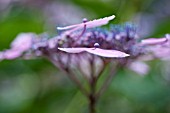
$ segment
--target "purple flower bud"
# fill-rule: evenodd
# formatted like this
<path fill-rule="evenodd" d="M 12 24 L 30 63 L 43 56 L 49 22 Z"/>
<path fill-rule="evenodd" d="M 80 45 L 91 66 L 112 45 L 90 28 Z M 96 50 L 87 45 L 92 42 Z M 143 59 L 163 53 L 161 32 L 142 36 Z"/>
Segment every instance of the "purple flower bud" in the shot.
<path fill-rule="evenodd" d="M 95 43 L 94 46 L 95 48 L 99 48 L 100 47 L 99 43 Z"/>
<path fill-rule="evenodd" d="M 83 23 L 85 23 L 89 21 L 87 20 L 89 19 L 85 18 L 83 19 Z"/>

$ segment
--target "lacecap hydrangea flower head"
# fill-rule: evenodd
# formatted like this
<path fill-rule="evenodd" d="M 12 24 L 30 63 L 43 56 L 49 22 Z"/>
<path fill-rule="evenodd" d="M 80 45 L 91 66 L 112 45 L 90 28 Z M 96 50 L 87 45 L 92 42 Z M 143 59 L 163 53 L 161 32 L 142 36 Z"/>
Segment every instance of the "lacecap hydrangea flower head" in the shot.
<path fill-rule="evenodd" d="M 169 35 L 167 37 L 159 39 L 153 38 L 149 39 L 141 40 L 136 31 L 136 27 L 131 24 L 113 25 L 108 29 L 99 27 L 108 24 L 108 22 L 114 19 L 115 17 L 114 15 L 104 18 L 91 21 L 84 19 L 82 23 L 64 27 L 56 27 L 61 32 L 55 36 L 51 38 L 48 34 L 37 35 L 33 33 L 22 33 L 18 35 L 16 39 L 12 43 L 10 49 L 0 52 L 0 60 L 6 59 L 10 60 L 18 58 L 31 59 L 29 58 L 43 57 L 47 59 L 53 63 L 56 67 L 67 73 L 68 77 L 70 77 L 77 85 L 84 95 L 88 97 L 91 108 L 89 109 L 94 110 L 94 106 L 96 98 L 105 90 L 107 85 L 111 80 L 115 73 L 119 67 L 127 67 L 132 70 L 140 74 L 146 74 L 149 68 L 143 61 L 145 61 L 140 57 L 149 54 L 156 55 L 155 49 L 151 47 L 160 46 L 156 49 L 162 48 L 166 48 L 170 46 L 163 43 L 167 42 Z M 106 79 L 98 90 L 96 88 L 97 82 L 103 72 L 109 65 L 111 67 L 109 76 Z M 90 91 L 85 88 L 77 76 L 77 72 L 81 74 L 85 79 L 89 85 Z"/>
<path fill-rule="evenodd" d="M 105 60 L 119 59 L 123 59 L 127 57 L 137 57 L 142 52 L 140 46 L 138 46 L 138 37 L 136 32 L 136 28 L 131 24 L 117 25 L 111 26 L 109 30 L 102 28 L 98 28 L 101 26 L 107 24 L 111 20 L 115 18 L 113 14 L 112 16 L 96 20 L 91 21 L 87 21 L 87 19 L 83 19 L 83 23 L 64 27 L 56 27 L 61 33 L 54 37 L 49 39 L 47 35 L 37 35 L 33 33 L 25 33 L 19 34 L 15 40 L 11 43 L 11 49 L 6 50 L 0 53 L 0 60 L 7 59 L 14 59 L 19 57 L 30 58 L 38 56 L 42 56 L 51 60 L 49 61 L 55 62 L 55 65 L 60 68 L 67 68 L 76 64 L 77 60 L 79 61 L 86 62 L 89 57 L 96 57 L 101 60 L 97 62 Z M 82 66 L 79 64 L 78 69 Z M 70 64 L 71 65 L 67 65 L 67 63 Z M 83 66 L 86 64 L 82 64 Z"/>
<path fill-rule="evenodd" d="M 100 26 L 108 24 L 109 21 L 116 17 L 114 15 L 100 19 L 89 21 L 87 19 L 83 19 L 83 23 L 78 24 L 64 27 L 56 27 L 61 32 L 56 37 L 51 38 L 46 34 L 37 35 L 33 33 L 23 33 L 19 34 L 15 40 L 11 43 L 11 48 L 0 53 L 0 60 L 9 59 L 14 59 L 20 57 L 28 59 L 38 57 L 44 57 L 51 61 L 56 66 L 62 70 L 67 71 L 71 68 L 75 68 L 79 70 L 84 75 L 89 78 L 92 76 L 89 74 L 94 73 L 91 67 L 92 63 L 95 67 L 95 76 L 99 76 L 98 74 L 103 71 L 107 63 L 114 62 L 118 61 L 124 65 L 129 64 L 128 59 L 132 59 L 136 58 L 143 53 L 143 49 L 139 42 L 139 36 L 137 35 L 136 28 L 131 24 L 116 25 L 112 25 L 109 29 L 100 28 Z"/>

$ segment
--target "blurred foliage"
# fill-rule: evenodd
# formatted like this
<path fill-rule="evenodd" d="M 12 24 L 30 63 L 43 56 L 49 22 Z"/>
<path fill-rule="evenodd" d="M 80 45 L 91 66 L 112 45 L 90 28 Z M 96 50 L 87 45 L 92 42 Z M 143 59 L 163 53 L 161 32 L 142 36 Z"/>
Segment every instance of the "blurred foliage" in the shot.
<path fill-rule="evenodd" d="M 168 12 L 170 9 L 170 0 L 69 0 L 71 1 L 65 0 L 61 1 L 51 0 L 47 1 L 39 0 L 36 1 L 32 0 L 0 0 L 0 50 L 3 50 L 9 47 L 11 41 L 15 38 L 18 33 L 25 32 L 33 32 L 40 33 L 45 32 L 46 29 L 55 27 L 55 24 L 48 23 L 51 18 L 54 18 L 55 22 L 62 25 L 61 21 L 63 16 L 69 21 L 69 19 L 81 19 L 82 15 L 90 19 L 103 17 L 114 14 L 116 15 L 116 19 L 110 23 L 122 23 L 127 21 L 131 21 L 135 23 L 139 22 L 139 26 L 141 35 L 148 25 L 151 31 L 152 32 L 147 33 L 146 37 L 154 36 L 155 37 L 161 37 L 170 32 L 170 13 Z M 25 61 L 18 59 L 11 61 L 4 61 L 0 62 L 0 113 L 81 113 L 87 113 L 87 101 L 70 80 L 62 73 L 46 60 L 40 59 Z M 167 67 L 168 62 L 152 61 L 154 62 L 149 62 L 151 69 L 149 74 L 145 76 L 140 76 L 128 70 L 120 70 L 118 74 L 114 79 L 111 85 L 99 102 L 98 107 L 98 113 L 170 113 L 170 74 L 169 70 L 161 67 Z M 56 7 L 53 11 L 55 11 L 56 17 L 62 17 L 55 20 L 55 15 L 49 16 L 50 12 L 49 8 L 51 4 L 61 6 L 64 10 L 60 10 L 60 7 Z M 75 13 L 68 9 L 68 6 L 78 11 L 77 17 L 69 17 L 66 12 L 71 14 Z M 139 17 L 140 22 L 134 20 Z"/>

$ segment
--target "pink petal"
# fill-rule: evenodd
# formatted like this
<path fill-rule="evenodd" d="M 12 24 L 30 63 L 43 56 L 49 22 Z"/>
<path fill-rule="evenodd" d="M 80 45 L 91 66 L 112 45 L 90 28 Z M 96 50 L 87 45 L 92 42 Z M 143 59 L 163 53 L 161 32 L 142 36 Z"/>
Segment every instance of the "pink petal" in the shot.
<path fill-rule="evenodd" d="M 77 24 L 64 27 L 57 27 L 57 30 L 66 30 L 74 28 L 78 26 L 83 25 L 83 23 L 79 24 Z"/>
<path fill-rule="evenodd" d="M 84 51 L 85 51 L 86 48 L 58 48 L 59 50 L 69 53 L 80 53 Z"/>
<path fill-rule="evenodd" d="M 100 19 L 95 20 L 87 22 L 88 23 L 84 23 L 87 25 L 87 28 L 92 28 L 104 25 L 108 24 L 109 21 L 114 19 L 115 17 L 115 15 L 114 15 Z"/>
<path fill-rule="evenodd" d="M 129 66 L 128 64 L 128 68 L 137 73 L 140 75 L 146 75 L 148 72 L 150 68 L 149 67 L 146 63 L 139 61 L 136 61 L 132 62 Z"/>
<path fill-rule="evenodd" d="M 93 48 L 90 48 L 86 49 L 86 51 L 92 54 L 93 54 L 104 57 L 113 58 L 121 58 L 130 56 L 130 55 L 120 51 L 114 50 L 108 50 L 96 48 L 95 49 Z"/>
<path fill-rule="evenodd" d="M 3 53 L 3 57 L 4 59 L 8 59 L 11 60 L 21 56 L 22 53 L 16 50 L 8 50 Z"/>
<path fill-rule="evenodd" d="M 91 65 L 89 61 L 89 56 L 86 54 L 84 54 L 78 57 L 80 58 L 76 59 L 79 60 L 77 62 L 79 63 L 78 67 L 83 74 L 88 78 L 92 77 L 90 76 L 91 74 Z"/>
<path fill-rule="evenodd" d="M 20 33 L 12 43 L 11 45 L 11 49 L 9 49 L 3 52 L 0 52 L 0 60 L 7 59 L 14 59 L 21 56 L 24 51 L 26 51 L 31 48 L 32 44 L 32 40 L 34 36 L 34 34 L 30 33 L 21 33 L 21 35 Z"/>
<path fill-rule="evenodd" d="M 52 49 L 56 47 L 57 43 L 57 37 L 55 37 L 49 40 L 48 41 L 48 45 L 50 49 Z"/>
<path fill-rule="evenodd" d="M 113 15 L 111 16 L 99 19 L 93 20 L 94 21 L 89 21 L 85 23 L 77 24 L 69 26 L 63 27 L 57 27 L 58 30 L 64 30 L 73 29 L 74 27 L 74 31 L 79 29 L 83 29 L 85 24 L 86 24 L 86 28 L 92 28 L 100 26 L 105 25 L 111 20 L 115 18 L 115 16 Z"/>
<path fill-rule="evenodd" d="M 21 35 L 20 33 L 12 43 L 11 46 L 11 48 L 16 49 L 18 49 L 20 51 L 25 51 L 29 49 L 32 45 L 32 40 L 34 36 L 32 33 L 21 33 Z"/>
<path fill-rule="evenodd" d="M 123 52 L 115 50 L 108 50 L 96 48 L 58 48 L 59 50 L 69 53 L 78 53 L 86 51 L 86 52 L 97 55 L 102 57 L 115 58 L 121 58 L 129 56 L 130 55 Z"/>
<path fill-rule="evenodd" d="M 150 39 L 145 39 L 141 41 L 141 44 L 144 45 L 150 45 L 161 44 L 167 42 L 167 38 L 148 38 Z"/>
<path fill-rule="evenodd" d="M 160 58 L 164 58 L 162 59 L 166 58 L 165 59 L 169 57 L 170 55 L 170 48 L 162 47 L 154 47 L 149 50 L 154 54 L 155 57 Z"/>

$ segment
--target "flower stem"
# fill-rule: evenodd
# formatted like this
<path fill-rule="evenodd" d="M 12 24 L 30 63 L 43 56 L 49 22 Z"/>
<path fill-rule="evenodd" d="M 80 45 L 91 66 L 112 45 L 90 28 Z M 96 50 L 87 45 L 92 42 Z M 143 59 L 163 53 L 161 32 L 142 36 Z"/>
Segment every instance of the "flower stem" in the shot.
<path fill-rule="evenodd" d="M 95 110 L 96 104 L 96 100 L 94 96 L 95 95 L 90 95 L 89 98 L 90 103 L 89 101 L 89 107 L 90 113 L 96 113 L 96 108 Z"/>
<path fill-rule="evenodd" d="M 92 56 L 92 59 L 90 59 L 91 69 L 90 86 L 90 92 L 88 97 L 89 101 L 89 112 L 92 113 L 96 113 L 96 92 L 97 78 L 95 75 L 95 65 L 94 60 L 95 56 Z"/>
<path fill-rule="evenodd" d="M 96 93 L 95 95 L 96 91 L 96 79 L 94 78 L 92 78 L 91 84 L 91 88 L 90 93 L 88 98 L 89 100 L 89 109 L 90 113 L 96 113 L 96 108 L 95 110 L 96 104 Z"/>

